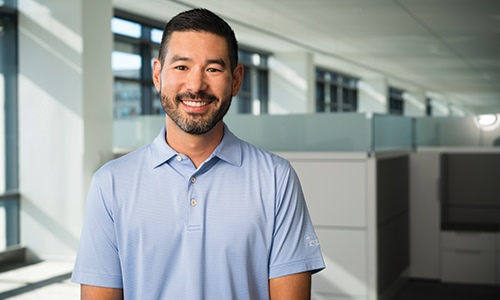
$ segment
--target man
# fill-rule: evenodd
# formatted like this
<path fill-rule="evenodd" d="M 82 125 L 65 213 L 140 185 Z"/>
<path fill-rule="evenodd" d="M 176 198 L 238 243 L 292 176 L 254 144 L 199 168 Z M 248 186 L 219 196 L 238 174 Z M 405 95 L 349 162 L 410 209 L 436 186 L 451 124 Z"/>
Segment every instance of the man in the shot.
<path fill-rule="evenodd" d="M 234 33 L 227 23 L 207 9 L 194 9 L 175 16 L 166 26 L 158 59 L 154 61 L 153 79 L 166 113 L 166 125 L 152 143 L 130 154 L 108 163 L 96 172 L 89 191 L 84 226 L 72 280 L 81 284 L 82 299 L 274 299 L 310 299 L 311 274 L 325 268 L 318 241 L 311 222 L 297 176 L 286 160 L 241 141 L 232 134 L 222 121 L 242 83 L 243 67 L 237 63 L 237 44 Z"/>

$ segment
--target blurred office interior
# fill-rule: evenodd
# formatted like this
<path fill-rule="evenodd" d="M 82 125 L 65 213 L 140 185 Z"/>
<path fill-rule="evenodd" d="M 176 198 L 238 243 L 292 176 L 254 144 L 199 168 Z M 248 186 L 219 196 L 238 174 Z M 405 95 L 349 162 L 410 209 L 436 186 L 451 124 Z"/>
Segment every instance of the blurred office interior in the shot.
<path fill-rule="evenodd" d="M 500 276 L 500 141 L 500 2 L 493 0 L 349 0 L 273 1 L 251 0 L 98 0 L 0 0 L 0 100 L 4 109 L 0 113 L 0 270 L 0 298 L 29 299 L 27 293 L 59 294 L 67 299 L 77 294 L 77 286 L 67 282 L 78 245 L 87 190 L 93 173 L 104 163 L 149 143 L 158 133 L 166 120 L 151 78 L 151 61 L 158 53 L 162 30 L 167 20 L 183 10 L 205 6 L 227 20 L 234 29 L 240 45 L 240 61 L 245 67 L 245 80 L 224 121 L 237 136 L 289 159 L 299 174 L 316 229 L 320 237 L 328 269 L 313 277 L 313 299 L 394 299 L 412 283 L 450 284 L 457 290 L 464 286 L 483 287 L 492 298 L 499 296 Z M 18 274 L 46 274 L 33 279 Z"/>

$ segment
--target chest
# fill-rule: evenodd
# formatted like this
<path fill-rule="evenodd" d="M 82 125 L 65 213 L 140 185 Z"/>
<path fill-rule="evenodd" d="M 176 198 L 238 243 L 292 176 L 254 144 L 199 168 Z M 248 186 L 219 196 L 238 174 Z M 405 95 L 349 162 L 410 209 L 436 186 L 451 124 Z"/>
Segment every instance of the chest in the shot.
<path fill-rule="evenodd" d="M 272 178 L 259 177 L 249 172 L 236 172 L 228 170 L 217 172 L 209 172 L 187 176 L 166 169 L 155 176 L 148 176 L 149 180 L 142 182 L 130 193 L 118 199 L 115 214 L 116 227 L 122 243 L 130 245 L 144 245 L 148 249 L 160 248 L 178 252 L 180 246 L 191 248 L 195 245 L 200 249 L 217 245 L 220 249 L 243 248 L 247 245 L 258 242 L 263 245 L 271 243 L 274 222 L 275 196 L 274 184 Z"/>

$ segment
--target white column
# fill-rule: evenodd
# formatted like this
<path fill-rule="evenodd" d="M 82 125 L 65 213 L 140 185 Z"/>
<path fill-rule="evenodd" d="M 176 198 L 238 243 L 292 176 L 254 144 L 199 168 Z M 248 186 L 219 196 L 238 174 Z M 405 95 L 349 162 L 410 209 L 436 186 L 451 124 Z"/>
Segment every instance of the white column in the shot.
<path fill-rule="evenodd" d="M 73 259 L 77 247 L 81 228 L 85 198 L 92 172 L 112 156 L 112 78 L 111 65 L 112 37 L 110 29 L 110 22 L 112 15 L 112 0 L 78 0 L 68 1 L 46 0 L 18 0 L 19 16 L 19 161 L 21 204 L 21 242 L 42 259 Z"/>
<path fill-rule="evenodd" d="M 364 78 L 358 82 L 358 112 L 363 113 L 387 113 L 388 109 L 388 85 L 386 77 L 379 76 L 381 77 Z"/>
<path fill-rule="evenodd" d="M 424 90 L 408 90 L 403 94 L 404 102 L 405 100 L 404 107 L 404 115 L 412 117 L 425 116 L 426 114 L 426 94 Z"/>
<path fill-rule="evenodd" d="M 439 99 L 441 98 L 434 99 L 434 97 L 431 101 L 432 116 L 441 117 L 450 115 L 449 102 L 445 99 Z"/>
<path fill-rule="evenodd" d="M 269 86 L 269 114 L 309 113 L 314 111 L 314 107 L 315 96 L 314 92 L 315 82 L 315 72 L 313 58 L 312 54 L 307 52 L 289 52 L 285 53 L 277 53 L 269 58 L 270 79 Z"/>

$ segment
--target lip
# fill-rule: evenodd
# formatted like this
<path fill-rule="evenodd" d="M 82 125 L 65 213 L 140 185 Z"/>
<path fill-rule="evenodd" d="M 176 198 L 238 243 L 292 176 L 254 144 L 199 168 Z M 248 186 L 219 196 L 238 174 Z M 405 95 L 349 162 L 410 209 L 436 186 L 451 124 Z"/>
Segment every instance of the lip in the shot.
<path fill-rule="evenodd" d="M 202 100 L 183 100 L 181 102 L 186 111 L 190 113 L 204 113 L 209 108 L 212 101 Z"/>
<path fill-rule="evenodd" d="M 184 104 L 191 107 L 201 107 L 209 104 L 209 101 L 196 101 L 184 100 L 183 103 Z"/>

